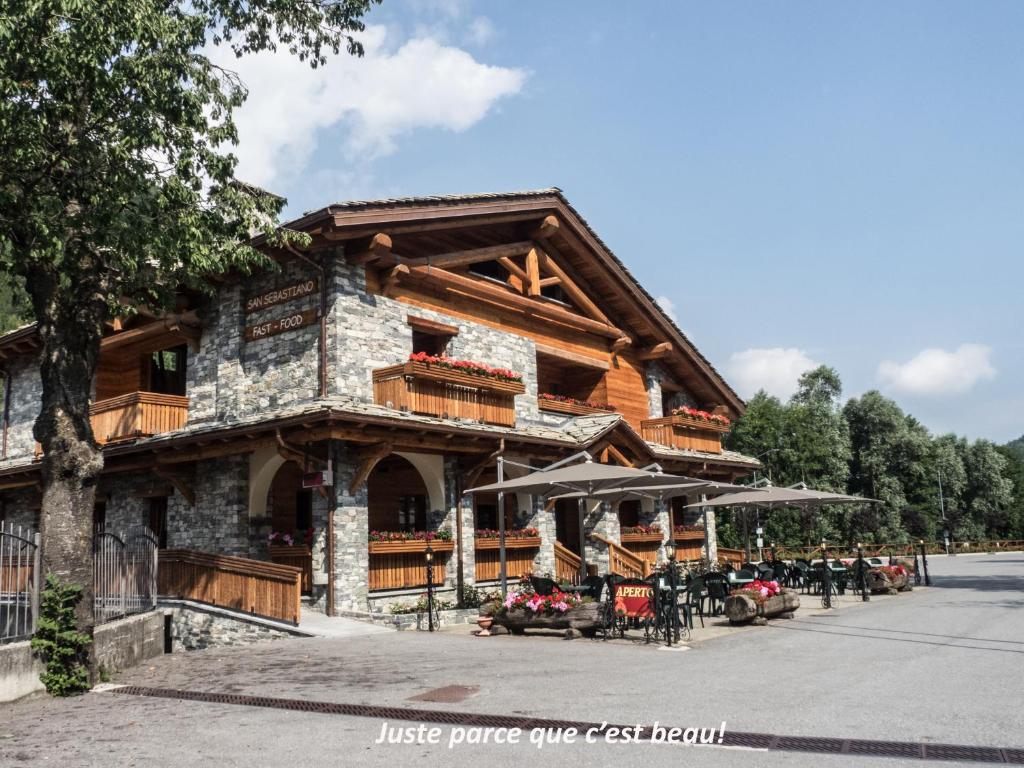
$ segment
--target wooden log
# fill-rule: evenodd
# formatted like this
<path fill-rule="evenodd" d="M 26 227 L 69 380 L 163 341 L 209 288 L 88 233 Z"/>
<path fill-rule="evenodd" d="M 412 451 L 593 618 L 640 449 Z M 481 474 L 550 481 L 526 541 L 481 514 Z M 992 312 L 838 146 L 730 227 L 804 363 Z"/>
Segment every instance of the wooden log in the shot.
<path fill-rule="evenodd" d="M 767 619 L 792 613 L 800 607 L 800 601 L 798 593 L 791 589 L 784 589 L 780 595 L 767 598 L 763 603 L 757 603 L 754 599 L 743 594 L 730 595 L 726 600 L 724 606 L 724 612 L 732 624 L 742 624 L 750 622 L 757 618 Z"/>
<path fill-rule="evenodd" d="M 594 632 L 603 625 L 604 615 L 604 602 L 586 602 L 562 614 L 537 615 L 528 610 L 517 610 L 493 615 L 495 625 L 505 627 L 513 634 L 521 634 L 525 631 L 534 629 L 555 630 L 576 629 L 586 634 Z M 481 613 L 488 609 L 486 604 L 481 609 Z"/>

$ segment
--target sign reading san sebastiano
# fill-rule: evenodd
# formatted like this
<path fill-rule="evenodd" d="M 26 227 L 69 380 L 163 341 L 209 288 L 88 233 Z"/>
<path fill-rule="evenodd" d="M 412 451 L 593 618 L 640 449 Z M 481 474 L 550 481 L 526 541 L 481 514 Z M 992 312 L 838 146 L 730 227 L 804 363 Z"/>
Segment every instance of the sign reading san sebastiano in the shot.
<path fill-rule="evenodd" d="M 274 318 L 258 324 L 245 326 L 245 337 L 248 342 L 269 337 L 277 334 L 311 325 L 318 320 L 318 310 L 314 308 L 302 311 L 284 312 Z"/>
<path fill-rule="evenodd" d="M 274 288 L 257 295 L 247 298 L 245 302 L 245 312 L 249 313 L 307 296 L 317 291 L 318 287 L 318 279 L 313 278 L 278 288 Z"/>

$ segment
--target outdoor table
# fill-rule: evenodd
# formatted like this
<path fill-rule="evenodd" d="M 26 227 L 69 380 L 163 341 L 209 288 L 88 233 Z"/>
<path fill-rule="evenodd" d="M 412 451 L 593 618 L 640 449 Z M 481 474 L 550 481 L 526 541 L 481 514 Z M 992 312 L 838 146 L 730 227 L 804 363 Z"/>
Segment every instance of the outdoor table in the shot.
<path fill-rule="evenodd" d="M 743 586 L 752 583 L 756 579 L 750 578 L 737 577 L 731 573 L 727 575 L 727 581 L 730 586 Z"/>
<path fill-rule="evenodd" d="M 595 590 L 595 588 L 589 585 L 575 585 L 567 583 L 558 585 L 559 590 L 566 593 L 577 593 L 582 596 L 597 597 Z M 599 585 L 596 589 L 600 589 Z"/>

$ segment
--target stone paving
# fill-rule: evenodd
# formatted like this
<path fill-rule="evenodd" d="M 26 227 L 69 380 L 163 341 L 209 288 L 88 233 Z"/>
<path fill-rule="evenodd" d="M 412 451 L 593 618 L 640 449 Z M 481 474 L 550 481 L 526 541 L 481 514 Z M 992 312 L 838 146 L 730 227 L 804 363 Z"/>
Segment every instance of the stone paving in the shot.
<path fill-rule="evenodd" d="M 473 638 L 467 626 L 436 634 L 409 632 L 292 640 L 166 656 L 121 675 L 115 683 L 347 703 L 597 721 L 716 726 L 726 720 L 728 729 L 810 736 L 987 745 L 1024 749 L 1024 735 L 1019 728 L 1020 692 L 1024 684 L 1024 554 L 931 559 L 936 586 L 865 603 L 844 600 L 833 612 L 801 609 L 793 620 L 736 631 L 713 627 L 685 653 L 664 653 L 655 646 L 547 637 Z M 380 720 L 239 706 L 94 693 L 71 700 L 28 699 L 0 710 L 0 766 L 29 765 L 370 765 L 431 759 L 453 766 L 537 761 L 537 747 L 376 745 Z M 650 745 L 575 745 L 544 748 L 544 765 L 674 764 L 691 758 L 708 765 L 924 765 L 924 761 Z M 480 692 L 459 703 L 425 703 L 409 699 L 449 685 L 476 686 Z"/>

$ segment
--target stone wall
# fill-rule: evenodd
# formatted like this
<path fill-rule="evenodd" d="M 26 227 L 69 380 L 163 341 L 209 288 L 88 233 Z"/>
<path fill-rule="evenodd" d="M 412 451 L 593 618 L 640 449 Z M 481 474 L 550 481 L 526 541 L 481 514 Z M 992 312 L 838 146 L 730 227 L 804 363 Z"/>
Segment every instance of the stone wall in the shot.
<path fill-rule="evenodd" d="M 11 524 L 31 528 L 34 532 L 39 532 L 39 518 L 41 502 L 41 496 L 36 488 L 24 488 L 5 492 L 0 498 L 0 502 L 3 506 L 3 512 L 2 519 Z"/>
<path fill-rule="evenodd" d="M 8 415 L 7 452 L 4 458 L 9 459 L 33 456 L 35 451 L 35 440 L 32 433 L 33 427 L 41 406 L 42 390 L 37 358 L 33 356 L 13 360 L 7 368 L 11 383 L 11 395 Z M 0 401 L 2 401 L 2 392 L 0 392 Z"/>
<path fill-rule="evenodd" d="M 159 609 L 109 622 L 98 626 L 94 629 L 94 650 L 97 668 L 106 674 L 126 669 L 164 653 L 164 613 Z"/>
<path fill-rule="evenodd" d="M 236 616 L 230 612 L 189 603 L 176 605 L 165 609 L 171 614 L 171 629 L 172 651 L 177 652 L 183 650 L 199 650 L 211 647 L 247 645 L 259 641 L 284 639 L 303 635 L 297 632 L 273 626 L 267 623 Z"/>
<path fill-rule="evenodd" d="M 522 373 L 526 392 L 516 397 L 516 413 L 521 420 L 536 422 L 541 419 L 537 406 L 536 349 L 532 340 L 473 322 L 428 309 L 412 306 L 386 297 L 366 294 L 365 270 L 338 261 L 333 274 L 334 303 L 332 325 L 335 334 L 330 343 L 332 393 L 372 402 L 372 370 L 404 362 L 412 350 L 412 330 L 407 321 L 409 314 L 459 327 L 459 333 L 449 345 L 448 354 L 453 357 L 469 359 Z"/>
<path fill-rule="evenodd" d="M 21 642 L 0 644 L 0 704 L 16 700 L 25 696 L 46 690 L 39 677 L 44 670 L 42 663 L 33 654 L 28 640 Z"/>
<path fill-rule="evenodd" d="M 368 540 L 369 533 L 367 484 L 363 483 L 354 494 L 350 494 L 348 489 L 358 467 L 358 458 L 349 452 L 343 444 L 333 444 L 332 451 L 334 456 L 336 505 L 334 520 L 334 577 L 335 609 L 339 611 L 365 611 L 368 604 L 368 567 L 369 563 Z"/>
<path fill-rule="evenodd" d="M 684 406 L 697 407 L 697 403 L 693 396 L 684 390 L 676 391 L 668 401 L 669 413 L 664 412 L 662 381 L 673 379 L 658 363 L 649 363 L 645 372 L 645 380 L 648 396 L 651 419 L 670 415 L 671 410 Z"/>

